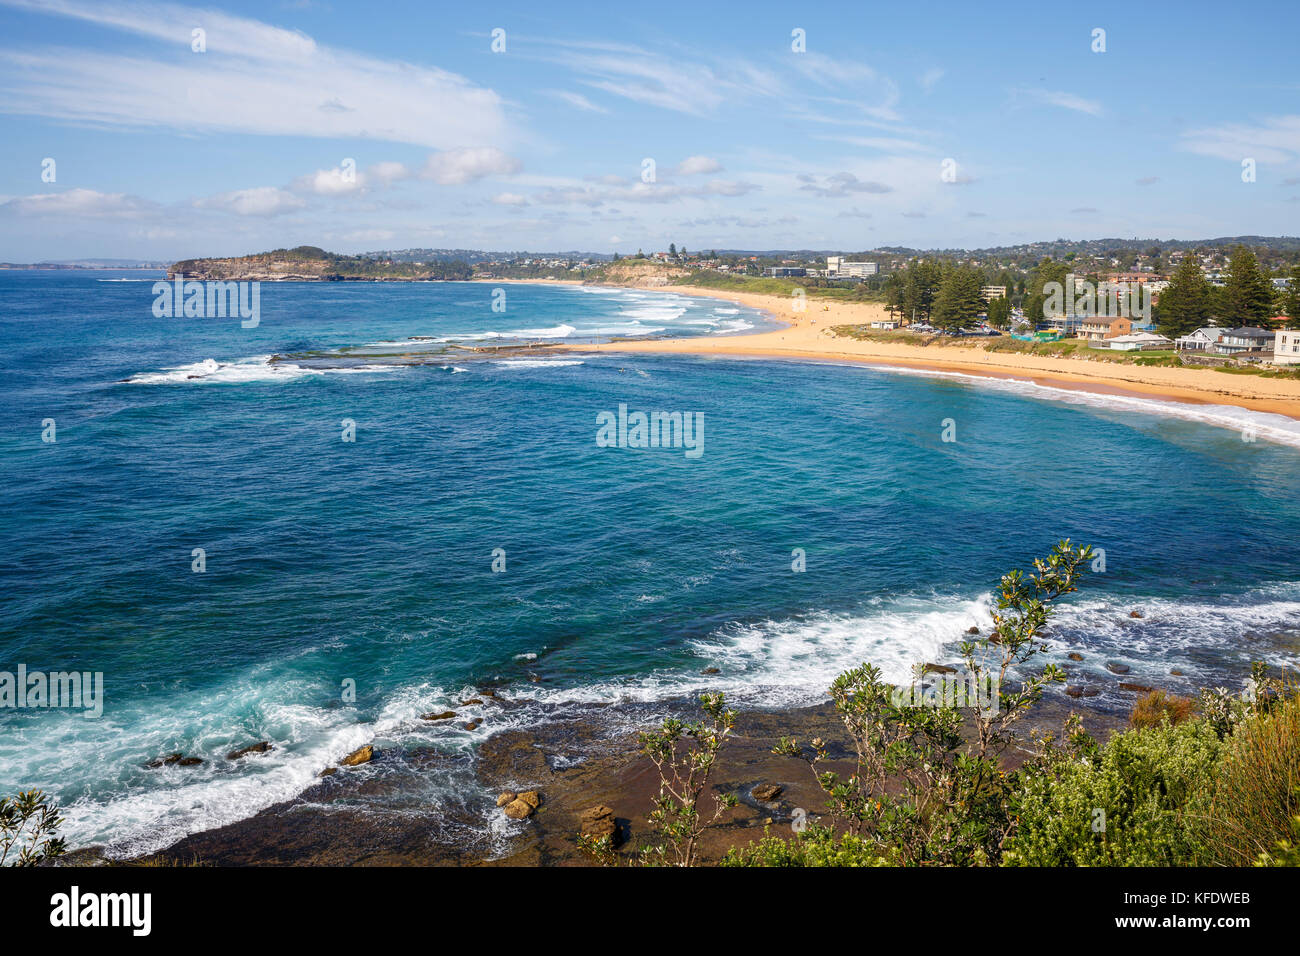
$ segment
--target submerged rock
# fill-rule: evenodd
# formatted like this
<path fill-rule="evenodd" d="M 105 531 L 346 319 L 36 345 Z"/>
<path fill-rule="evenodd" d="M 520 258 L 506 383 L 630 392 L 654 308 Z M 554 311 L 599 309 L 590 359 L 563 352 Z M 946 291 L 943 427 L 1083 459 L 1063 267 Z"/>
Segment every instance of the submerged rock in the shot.
<path fill-rule="evenodd" d="M 436 713 L 431 712 L 420 716 L 422 720 L 431 721 L 439 721 L 453 718 L 457 716 L 456 712 L 447 709 L 447 711 Z"/>
<path fill-rule="evenodd" d="M 1084 660 L 1083 655 L 1077 652 L 1072 652 L 1068 654 L 1068 659 L 1072 661 L 1078 662 Z"/>
<path fill-rule="evenodd" d="M 151 761 L 144 766 L 148 769 L 156 769 L 165 766 L 175 765 L 182 766 L 193 766 L 201 764 L 204 762 L 201 758 L 193 757 L 188 757 L 179 751 Z"/>
<path fill-rule="evenodd" d="M 1107 662 L 1105 666 L 1110 671 L 1115 674 L 1120 675 L 1128 674 L 1130 672 L 1131 668 L 1127 665 L 1115 662 Z"/>
<path fill-rule="evenodd" d="M 1136 683 L 1120 682 L 1119 687 L 1123 690 L 1142 693 L 1147 693 L 1153 691 L 1155 687 Z"/>

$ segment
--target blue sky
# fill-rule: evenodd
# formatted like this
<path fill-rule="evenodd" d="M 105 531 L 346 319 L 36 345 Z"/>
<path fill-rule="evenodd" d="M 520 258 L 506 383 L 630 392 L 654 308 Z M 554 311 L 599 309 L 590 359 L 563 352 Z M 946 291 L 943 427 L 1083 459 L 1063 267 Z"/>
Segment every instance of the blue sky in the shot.
<path fill-rule="evenodd" d="M 1294 2 L 1208 3 L 629 4 L 264 2 L 205 7 L 150 3 L 0 0 L 0 260 L 104 256 L 159 258 L 238 254 L 309 243 L 344 252 L 416 246 L 620 252 L 666 248 L 769 248 L 978 247 L 1052 238 L 1183 237 L 1300 233 L 1300 60 L 1294 52 L 1300 9 Z M 1255 160 L 1255 182 L 1242 182 L 1244 159 Z M 491 50 L 495 29 L 504 30 L 505 52 Z M 1095 29 L 1105 30 L 1105 52 L 1093 52 Z M 195 28 L 204 30 L 205 52 L 192 50 Z M 53 183 L 41 178 L 46 158 L 55 160 Z M 793 50 L 795 29 L 804 31 L 805 51 Z"/>

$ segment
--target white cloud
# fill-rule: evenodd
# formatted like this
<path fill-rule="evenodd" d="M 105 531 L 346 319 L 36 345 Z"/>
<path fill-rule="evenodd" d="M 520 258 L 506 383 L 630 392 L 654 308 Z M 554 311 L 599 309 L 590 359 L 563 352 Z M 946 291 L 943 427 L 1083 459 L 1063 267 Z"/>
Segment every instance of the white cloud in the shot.
<path fill-rule="evenodd" d="M 1286 163 L 1300 158 L 1300 115 L 1274 116 L 1256 124 L 1236 123 L 1184 132 L 1181 145 L 1184 150 L 1239 163 L 1242 159 L 1253 158 L 1259 162 L 1272 163 Z"/>
<path fill-rule="evenodd" d="M 507 192 L 503 192 L 493 197 L 492 202 L 499 205 L 510 206 L 523 206 L 528 205 L 528 201 L 526 197 L 520 194 Z"/>
<path fill-rule="evenodd" d="M 475 147 L 471 148 L 459 148 L 430 155 L 421 175 L 443 185 L 462 185 L 487 176 L 509 175 L 519 171 L 521 165 L 519 161 L 494 147 Z"/>
<path fill-rule="evenodd" d="M 562 90 L 548 90 L 547 94 L 581 110 L 608 114 L 609 110 L 594 103 L 584 95 L 575 92 Z"/>
<path fill-rule="evenodd" d="M 197 200 L 193 203 L 197 208 L 224 210 L 243 216 L 269 217 L 297 210 L 305 206 L 306 202 L 289 191 L 276 187 L 256 187 L 232 191 Z"/>
<path fill-rule="evenodd" d="M 133 127 L 164 127 L 193 131 L 368 139 L 417 144 L 435 148 L 504 142 L 509 134 L 499 95 L 450 72 L 323 46 L 303 34 L 228 14 L 164 3 L 89 3 L 67 0 L 38 5 L 30 0 L 0 0 L 9 5 L 80 20 L 166 42 L 148 45 L 152 55 L 101 54 L 94 48 L 11 48 L 0 50 L 0 111 L 84 123 Z M 207 32 L 207 53 L 190 52 L 190 31 L 200 23 Z"/>
<path fill-rule="evenodd" d="M 95 217 L 112 216 L 116 217 L 138 215 L 156 209 L 153 203 L 121 193 L 104 193 L 82 187 L 67 190 L 12 198 L 0 204 L 0 211 L 21 215 L 37 215 Z"/>
<path fill-rule="evenodd" d="M 697 155 L 686 158 L 674 168 L 674 172 L 680 175 L 691 175 L 715 173 L 721 171 L 723 167 L 716 159 L 701 155 Z"/>
<path fill-rule="evenodd" d="M 1099 102 L 1091 100 L 1066 92 L 1037 89 L 1017 89 L 1014 93 L 1026 96 L 1038 102 L 1094 116 L 1100 116 L 1103 112 L 1103 108 Z"/>
<path fill-rule="evenodd" d="M 944 70 L 940 68 L 932 68 L 924 73 L 919 77 L 918 82 L 921 87 L 925 92 L 929 92 L 935 87 L 945 74 Z"/>

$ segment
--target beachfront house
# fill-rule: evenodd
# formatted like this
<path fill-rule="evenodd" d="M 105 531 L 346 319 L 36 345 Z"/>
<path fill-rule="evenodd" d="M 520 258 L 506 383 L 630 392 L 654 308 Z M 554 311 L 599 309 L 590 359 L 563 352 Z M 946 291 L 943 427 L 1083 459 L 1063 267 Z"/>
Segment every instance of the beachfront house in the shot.
<path fill-rule="evenodd" d="M 1113 318 L 1103 316 L 1079 318 L 1077 326 L 1077 337 L 1091 341 L 1096 342 L 1106 339 L 1110 339 L 1131 334 L 1134 330 L 1132 321 L 1127 318 Z"/>
<path fill-rule="evenodd" d="M 1283 329 L 1276 332 L 1273 353 L 1273 363 L 1277 365 L 1300 365 L 1300 330 L 1290 329 Z"/>
<path fill-rule="evenodd" d="M 1139 332 L 1107 339 L 1091 343 L 1091 347 L 1106 348 L 1119 351 L 1139 351 L 1169 349 L 1173 344 L 1172 340 L 1162 335 L 1148 332 Z"/>
<path fill-rule="evenodd" d="M 1274 344 L 1274 332 L 1255 327 L 1238 327 L 1238 328 L 1222 330 L 1221 339 L 1213 346 L 1212 351 L 1226 355 L 1237 355 L 1245 353 L 1262 352 L 1271 350 Z"/>
<path fill-rule="evenodd" d="M 1180 337 L 1175 340 L 1175 344 L 1178 349 L 1184 351 L 1209 351 L 1219 340 L 1223 330 L 1216 327 L 1202 327 L 1189 334 Z"/>

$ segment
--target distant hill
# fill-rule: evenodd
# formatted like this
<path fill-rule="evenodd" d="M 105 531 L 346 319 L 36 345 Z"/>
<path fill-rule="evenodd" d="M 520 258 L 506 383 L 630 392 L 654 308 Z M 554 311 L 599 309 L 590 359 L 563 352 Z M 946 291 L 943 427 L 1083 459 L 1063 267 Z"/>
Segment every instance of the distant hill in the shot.
<path fill-rule="evenodd" d="M 208 280 L 284 281 L 395 281 L 469 279 L 472 269 L 465 261 L 417 261 L 401 262 L 364 255 L 350 256 L 331 253 L 314 246 L 301 246 L 293 249 L 281 249 L 241 257 L 189 259 L 176 262 L 167 270 L 169 278 Z"/>

